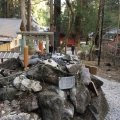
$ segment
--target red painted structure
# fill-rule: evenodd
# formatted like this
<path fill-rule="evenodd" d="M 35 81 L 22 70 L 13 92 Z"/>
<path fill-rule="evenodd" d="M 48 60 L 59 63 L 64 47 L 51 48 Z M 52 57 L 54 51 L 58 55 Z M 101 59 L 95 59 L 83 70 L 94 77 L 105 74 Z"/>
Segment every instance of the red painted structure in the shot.
<path fill-rule="evenodd" d="M 69 47 L 73 44 L 74 46 L 75 40 L 73 36 L 72 38 L 68 38 L 67 46 Z M 64 39 L 65 35 L 60 35 L 60 43 L 64 42 L 63 41 L 63 37 Z"/>

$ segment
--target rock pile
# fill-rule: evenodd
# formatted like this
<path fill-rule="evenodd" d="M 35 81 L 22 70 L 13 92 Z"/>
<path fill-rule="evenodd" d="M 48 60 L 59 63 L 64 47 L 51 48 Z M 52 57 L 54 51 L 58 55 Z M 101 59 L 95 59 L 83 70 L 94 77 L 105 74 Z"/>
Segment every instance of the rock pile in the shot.
<path fill-rule="evenodd" d="M 53 55 L 52 57 L 48 55 L 43 55 L 42 57 L 37 59 L 32 56 L 32 62 L 30 62 L 29 68 L 26 72 L 21 65 L 20 59 L 11 59 L 6 61 L 2 64 L 0 64 L 0 120 L 57 120 L 103 120 L 105 116 L 107 109 L 107 103 L 105 99 L 104 94 L 102 91 L 101 87 L 103 84 L 103 82 L 94 76 L 90 74 L 88 70 L 82 62 L 75 57 L 71 57 L 70 55 L 65 55 L 61 56 L 57 55 Z"/>

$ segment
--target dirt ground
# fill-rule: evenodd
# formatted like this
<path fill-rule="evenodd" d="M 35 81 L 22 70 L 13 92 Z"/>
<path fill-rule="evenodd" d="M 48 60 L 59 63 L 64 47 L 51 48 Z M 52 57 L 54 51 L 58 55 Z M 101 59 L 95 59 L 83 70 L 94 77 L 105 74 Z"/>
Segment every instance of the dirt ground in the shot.
<path fill-rule="evenodd" d="M 97 59 L 94 61 L 83 60 L 83 64 L 92 66 L 96 66 L 98 68 L 97 73 L 97 75 L 104 78 L 109 80 L 113 80 L 119 82 L 120 82 L 120 65 L 118 66 L 119 65 L 115 66 L 114 67 L 113 63 L 106 62 L 108 61 L 106 60 L 101 59 L 100 64 L 100 66 L 98 66 L 98 60 Z"/>

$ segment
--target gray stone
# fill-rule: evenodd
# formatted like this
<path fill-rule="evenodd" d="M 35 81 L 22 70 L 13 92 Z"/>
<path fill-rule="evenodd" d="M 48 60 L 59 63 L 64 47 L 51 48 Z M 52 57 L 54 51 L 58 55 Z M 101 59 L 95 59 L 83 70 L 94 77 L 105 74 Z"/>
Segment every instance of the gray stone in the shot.
<path fill-rule="evenodd" d="M 10 114 L 9 114 L 6 116 L 1 117 L 0 120 L 40 120 L 42 119 L 37 116 L 39 115 L 33 114 L 31 115 L 27 113 L 20 113 L 18 114 L 12 114 L 14 115 Z"/>
<path fill-rule="evenodd" d="M 5 81 L 2 79 L 0 79 L 0 88 L 1 88 L 4 86 L 3 82 Z M 3 75 L 0 74 L 0 78 L 3 78 Z"/>
<path fill-rule="evenodd" d="M 33 58 L 35 59 L 30 59 L 29 61 L 29 65 L 34 65 L 43 61 L 38 58 Z"/>
<path fill-rule="evenodd" d="M 102 93 L 102 89 L 99 89 L 99 95 L 97 98 L 96 96 L 92 97 L 91 102 L 86 111 L 84 115 L 84 119 L 87 119 L 88 117 L 89 114 L 91 116 L 90 120 L 104 120 L 105 117 L 107 113 L 108 109 L 108 104 L 105 98 L 105 96 L 103 92 Z"/>
<path fill-rule="evenodd" d="M 6 100 L 6 99 L 10 101 L 14 99 L 17 92 L 17 90 L 13 87 L 12 86 L 8 87 L 4 86 L 6 87 L 0 89 L 0 99 L 1 101 Z"/>
<path fill-rule="evenodd" d="M 71 61 L 71 56 L 68 54 L 67 54 L 61 58 L 63 60 L 68 62 Z"/>
<path fill-rule="evenodd" d="M 62 115 L 62 120 L 73 120 L 74 114 L 74 106 L 69 102 L 65 102 Z"/>
<path fill-rule="evenodd" d="M 66 66 L 68 70 L 70 73 L 74 73 L 74 74 L 78 72 L 78 70 L 82 69 L 81 68 L 81 64 L 67 64 Z"/>
<path fill-rule="evenodd" d="M 20 108 L 24 111 L 29 112 L 35 110 L 39 108 L 38 104 L 38 100 L 37 100 L 36 96 L 33 95 L 35 94 L 30 94 L 25 97 L 21 99 L 20 104 L 21 104 Z"/>
<path fill-rule="evenodd" d="M 7 85 L 10 85 L 11 84 L 13 79 L 15 79 L 13 77 L 5 78 L 0 74 L 0 88 L 2 88 Z"/>
<path fill-rule="evenodd" d="M 62 98 L 54 92 L 46 91 L 44 91 L 40 93 L 39 96 L 39 104 L 42 110 L 42 112 L 43 120 L 63 120 L 61 119 L 62 115 L 61 117 L 63 111 L 64 103 L 64 99 Z"/>
<path fill-rule="evenodd" d="M 39 64 L 37 68 L 36 66 L 34 70 L 34 68 L 30 71 L 27 72 L 27 77 L 29 78 L 33 78 L 39 81 L 43 81 L 49 83 L 55 84 L 58 85 L 58 79 L 59 77 L 63 77 L 68 73 L 63 72 L 60 70 L 53 67 L 49 65 L 43 64 Z"/>
<path fill-rule="evenodd" d="M 81 86 L 75 87 L 77 88 L 72 88 L 70 91 L 70 98 L 74 105 L 76 110 L 76 112 L 80 113 L 84 113 L 86 109 L 86 107 L 90 104 L 91 98 L 90 94 L 88 90 L 82 82 L 80 85 Z"/>
<path fill-rule="evenodd" d="M 103 85 L 103 81 L 100 80 L 100 79 L 93 75 L 91 75 L 91 79 L 94 83 L 97 89 L 98 89 Z"/>
<path fill-rule="evenodd" d="M 12 59 L 9 59 L 5 61 L 1 64 L 0 63 L 0 68 L 2 68 L 14 70 L 19 68 L 23 68 L 22 67 L 19 60 L 14 58 L 10 58 Z"/>
<path fill-rule="evenodd" d="M 89 85 L 91 81 L 89 70 L 89 69 L 84 67 L 83 65 L 81 68 L 81 78 L 83 82 L 85 85 Z"/>

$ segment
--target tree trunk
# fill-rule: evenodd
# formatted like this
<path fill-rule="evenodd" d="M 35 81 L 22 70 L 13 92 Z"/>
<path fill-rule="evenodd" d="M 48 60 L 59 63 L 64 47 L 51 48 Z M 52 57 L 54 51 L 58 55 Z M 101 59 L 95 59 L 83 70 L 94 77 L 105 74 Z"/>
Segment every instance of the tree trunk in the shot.
<path fill-rule="evenodd" d="M 6 18 L 6 13 L 7 7 L 6 9 L 7 5 L 6 7 L 6 1 L 2 0 L 1 5 L 1 10 L 2 16 L 0 17 Z"/>
<path fill-rule="evenodd" d="M 104 13 L 104 8 L 105 0 L 101 0 L 101 5 L 100 18 L 100 23 L 99 32 L 100 30 L 99 35 L 99 47 L 98 60 L 98 67 L 100 64 L 101 55 L 102 47 L 102 41 L 103 31 L 103 27 Z"/>
<path fill-rule="evenodd" d="M 25 12 L 26 14 L 25 9 L 25 0 L 20 0 L 21 8 L 21 18 L 24 25 L 26 31 L 26 21 Z"/>
<path fill-rule="evenodd" d="M 27 26 L 27 30 L 30 31 L 31 29 L 31 0 L 28 0 L 28 13 Z"/>
<path fill-rule="evenodd" d="M 67 42 L 73 28 L 74 22 L 74 11 L 72 5 L 69 0 L 66 0 L 67 5 L 69 9 L 70 14 L 71 12 L 71 17 L 68 18 L 71 18 L 70 26 L 69 24 L 68 27 L 69 28 L 67 33 L 65 37 L 63 39 L 63 43 L 61 45 L 61 50 L 66 46 Z"/>
<path fill-rule="evenodd" d="M 98 17 L 97 25 L 95 35 L 95 40 L 94 41 L 96 42 L 94 43 L 97 48 L 99 47 L 100 31 L 101 24 L 102 10 L 102 0 L 99 0 L 99 4 Z"/>
<path fill-rule="evenodd" d="M 7 18 L 11 17 L 10 16 L 10 4 L 11 0 L 7 0 Z"/>
<path fill-rule="evenodd" d="M 81 16 L 79 11 L 78 11 L 76 16 L 75 19 L 75 23 L 78 23 L 76 24 L 75 25 L 75 46 L 77 47 L 80 42 L 80 34 L 81 36 L 82 32 L 81 28 L 82 30 L 81 25 L 81 17 L 79 16 Z"/>
<path fill-rule="evenodd" d="M 53 0 L 50 0 L 50 32 L 53 32 Z M 52 34 L 50 37 L 50 40 L 53 47 L 54 45 L 54 38 Z"/>
<path fill-rule="evenodd" d="M 82 31 L 82 23 L 81 18 L 82 20 L 81 13 L 83 4 L 83 0 L 77 0 L 77 13 L 75 19 L 75 45 L 77 48 L 80 44 L 80 35 L 81 37 L 83 32 Z"/>
<path fill-rule="evenodd" d="M 60 18 L 61 10 L 61 0 L 55 0 L 54 3 L 54 26 L 56 30 L 55 33 L 55 38 L 54 36 L 55 42 L 54 40 L 55 44 L 54 43 L 55 47 L 54 45 L 55 51 L 57 49 L 58 52 L 60 45 L 60 23 L 61 25 L 60 21 L 61 22 Z"/>
<path fill-rule="evenodd" d="M 96 29 L 93 40 L 92 41 L 92 45 L 90 49 L 89 56 L 89 60 L 93 59 L 91 60 L 95 59 L 93 57 L 94 52 L 93 48 L 94 44 L 98 49 L 100 45 L 100 37 L 102 40 L 101 36 L 102 38 L 101 33 L 101 29 L 102 19 L 103 15 L 102 17 L 103 10 L 104 0 L 99 0 L 99 6 L 98 15 L 98 19 Z M 99 55 L 99 57 L 100 57 L 100 56 Z"/>

